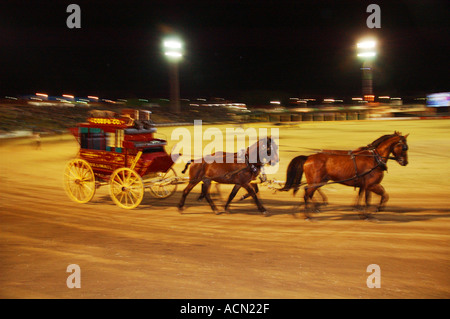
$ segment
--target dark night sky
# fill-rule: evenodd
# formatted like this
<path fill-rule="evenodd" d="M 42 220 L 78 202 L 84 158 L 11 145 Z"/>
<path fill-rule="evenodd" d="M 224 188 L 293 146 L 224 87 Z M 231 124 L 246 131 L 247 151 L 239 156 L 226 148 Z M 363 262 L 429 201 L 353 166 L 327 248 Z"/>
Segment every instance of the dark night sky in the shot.
<path fill-rule="evenodd" d="M 168 66 L 161 49 L 161 41 L 165 31 L 172 27 L 184 40 L 186 53 L 180 66 L 181 97 L 214 96 L 238 98 L 247 92 L 264 91 L 282 91 L 297 96 L 319 95 L 333 97 L 346 97 L 360 94 L 361 88 L 360 62 L 355 58 L 355 43 L 362 35 L 371 34 L 379 39 L 379 51 L 374 70 L 374 88 L 376 94 L 401 95 L 420 95 L 432 92 L 449 90 L 449 30 L 448 17 L 450 5 L 448 1 L 285 1 L 123 1 L 7 1 L 0 2 L 0 95 L 26 94 L 40 91 L 55 95 L 67 93 L 83 96 L 93 94 L 112 98 L 129 97 L 168 97 Z M 68 29 L 66 8 L 71 2 L 81 6 L 81 29 Z M 368 29 L 366 8 L 371 2 L 381 6 L 381 29 Z"/>

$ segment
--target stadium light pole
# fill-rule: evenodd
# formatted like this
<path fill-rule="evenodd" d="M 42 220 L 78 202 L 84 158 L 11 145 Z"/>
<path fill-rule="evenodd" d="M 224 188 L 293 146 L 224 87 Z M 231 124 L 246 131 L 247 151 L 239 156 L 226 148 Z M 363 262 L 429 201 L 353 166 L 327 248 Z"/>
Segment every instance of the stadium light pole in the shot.
<path fill-rule="evenodd" d="M 363 63 L 361 68 L 362 74 L 362 93 L 364 100 L 370 101 L 374 101 L 373 88 L 373 61 L 377 55 L 376 48 L 376 41 L 372 39 L 368 40 L 364 40 L 357 43 L 357 57 L 362 59 Z"/>
<path fill-rule="evenodd" d="M 182 57 L 182 42 L 177 38 L 168 38 L 163 41 L 164 53 L 168 60 L 169 64 L 169 70 L 170 92 L 170 111 L 177 113 L 181 111 L 180 104 L 179 76 L 178 64 Z"/>

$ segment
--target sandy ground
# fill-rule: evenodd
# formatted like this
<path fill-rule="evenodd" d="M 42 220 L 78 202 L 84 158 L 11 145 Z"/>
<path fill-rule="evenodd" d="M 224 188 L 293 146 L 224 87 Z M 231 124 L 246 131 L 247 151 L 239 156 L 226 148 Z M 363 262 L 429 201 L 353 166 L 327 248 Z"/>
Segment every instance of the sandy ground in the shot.
<path fill-rule="evenodd" d="M 314 222 L 305 221 L 299 207 L 302 191 L 294 198 L 291 193 L 275 193 L 267 188 L 261 188 L 260 197 L 272 214 L 269 218 L 259 215 L 252 201 L 233 202 L 230 214 L 213 215 L 207 202 L 197 202 L 198 186 L 188 198 L 184 214 L 180 215 L 176 208 L 184 185 L 180 185 L 173 196 L 164 200 L 155 199 L 148 192 L 138 209 L 124 210 L 114 205 L 106 187 L 100 188 L 89 204 L 77 204 L 68 198 L 62 187 L 62 173 L 67 162 L 75 157 L 79 146 L 70 135 L 42 139 L 42 149 L 36 151 L 32 140 L 20 140 L 0 144 L 0 298 L 343 298 L 450 298 L 450 207 L 448 198 L 450 187 L 450 120 L 430 120 L 426 121 L 377 121 L 306 123 L 280 127 L 280 170 L 269 178 L 284 180 L 287 164 L 296 155 L 312 153 L 309 148 L 351 149 L 367 144 L 382 135 L 399 131 L 409 134 L 409 166 L 403 167 L 392 161 L 388 163 L 389 170 L 382 183 L 391 196 L 386 211 L 376 214 L 378 222 L 361 221 L 351 208 L 357 193 L 351 188 L 339 185 L 329 185 L 324 188 L 331 203 L 315 216 Z M 78 264 L 81 270 L 81 288 L 69 289 L 66 284 L 69 264 Z M 366 284 L 370 264 L 378 264 L 381 271 L 381 288 L 369 289 Z M 217 205 L 223 205 L 230 188 L 221 186 L 221 198 L 218 193 L 213 194 Z M 158 131 L 169 138 L 173 128 L 163 128 Z M 182 165 L 177 164 L 174 169 L 181 175 Z M 372 203 L 378 202 L 378 196 L 372 196 Z"/>

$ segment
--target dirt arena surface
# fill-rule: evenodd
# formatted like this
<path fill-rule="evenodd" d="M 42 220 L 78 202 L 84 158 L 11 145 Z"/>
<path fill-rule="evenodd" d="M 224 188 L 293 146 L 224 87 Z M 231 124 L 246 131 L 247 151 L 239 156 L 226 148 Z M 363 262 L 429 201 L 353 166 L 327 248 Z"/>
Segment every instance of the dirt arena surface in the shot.
<path fill-rule="evenodd" d="M 196 187 L 187 199 L 185 212 L 180 215 L 176 207 L 185 185 L 181 185 L 172 197 L 162 200 L 154 199 L 148 191 L 138 209 L 127 210 L 114 206 L 106 187 L 99 188 L 90 204 L 79 204 L 71 201 L 65 193 L 62 184 L 63 171 L 67 162 L 77 155 L 78 145 L 71 135 L 43 138 L 41 149 L 35 149 L 32 139 L 3 142 L 0 146 L 0 298 L 286 298 L 450 298 L 450 292 L 450 120 L 315 122 L 281 126 L 258 125 L 262 127 L 277 127 L 280 131 L 280 170 L 269 179 L 285 180 L 286 166 L 294 156 L 312 154 L 310 148 L 351 149 L 368 144 L 382 135 L 398 131 L 409 134 L 409 165 L 403 168 L 391 159 L 382 184 L 390 195 L 385 212 L 376 213 L 377 221 L 363 221 L 352 208 L 357 192 L 347 186 L 331 185 L 322 188 L 329 198 L 329 205 L 316 215 L 313 222 L 304 220 L 300 204 L 303 190 L 294 198 L 291 193 L 276 193 L 261 186 L 260 197 L 272 216 L 262 217 L 251 199 L 231 203 L 230 214 L 214 215 L 206 202 L 196 202 L 201 187 Z M 69 289 L 66 284 L 69 264 L 78 264 L 81 270 L 81 288 Z M 369 289 L 365 283 L 369 274 L 366 270 L 370 264 L 379 265 L 381 272 L 381 288 Z M 221 208 L 231 187 L 221 186 L 221 195 L 214 191 L 213 198 Z M 160 128 L 159 133 L 169 139 L 173 128 Z M 178 163 L 174 168 L 180 176 L 183 165 Z M 372 195 L 372 204 L 378 203 L 380 197 Z"/>

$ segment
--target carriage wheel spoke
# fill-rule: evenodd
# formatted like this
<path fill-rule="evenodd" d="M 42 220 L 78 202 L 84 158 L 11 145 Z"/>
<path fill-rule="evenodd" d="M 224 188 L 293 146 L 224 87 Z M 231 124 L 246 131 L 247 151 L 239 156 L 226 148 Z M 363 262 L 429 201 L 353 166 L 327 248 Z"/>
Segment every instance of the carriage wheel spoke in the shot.
<path fill-rule="evenodd" d="M 94 189 L 95 188 L 91 188 L 87 183 L 85 186 L 85 188 L 88 192 L 88 193 L 93 191 Z"/>
<path fill-rule="evenodd" d="M 119 206 L 123 208 L 129 209 L 134 208 L 138 206 L 142 200 L 144 192 L 144 186 L 141 178 L 135 171 L 128 168 L 120 168 L 113 173 L 110 180 L 110 193 L 111 197 L 115 203 Z"/>
<path fill-rule="evenodd" d="M 138 199 L 140 194 L 140 190 L 138 188 L 135 192 L 135 189 L 131 188 L 129 188 L 129 195 L 130 193 L 133 197 L 134 196 L 135 199 Z M 137 195 L 136 193 L 137 191 Z"/>
<path fill-rule="evenodd" d="M 133 199 L 131 195 L 131 191 L 129 194 L 128 192 L 127 198 L 129 198 L 131 202 L 132 205 L 134 205 L 135 201 L 134 203 Z"/>
<path fill-rule="evenodd" d="M 168 197 L 175 193 L 177 187 L 177 183 L 170 183 L 178 178 L 172 167 L 165 173 L 158 173 L 158 177 L 152 180 L 149 188 L 152 194 L 157 198 L 163 199 Z"/>
<path fill-rule="evenodd" d="M 66 192 L 72 200 L 81 203 L 85 203 L 91 200 L 95 193 L 95 176 L 89 164 L 85 161 L 81 159 L 75 159 L 68 163 L 65 170 L 63 175 L 65 188 Z"/>
<path fill-rule="evenodd" d="M 134 179 L 130 182 L 126 184 L 129 186 L 130 186 L 134 184 L 135 184 L 135 183 L 138 179 L 138 177 L 134 177 Z"/>
<path fill-rule="evenodd" d="M 125 192 L 120 192 L 120 197 L 119 202 L 122 202 L 122 200 L 125 194 L 123 193 Z"/>

